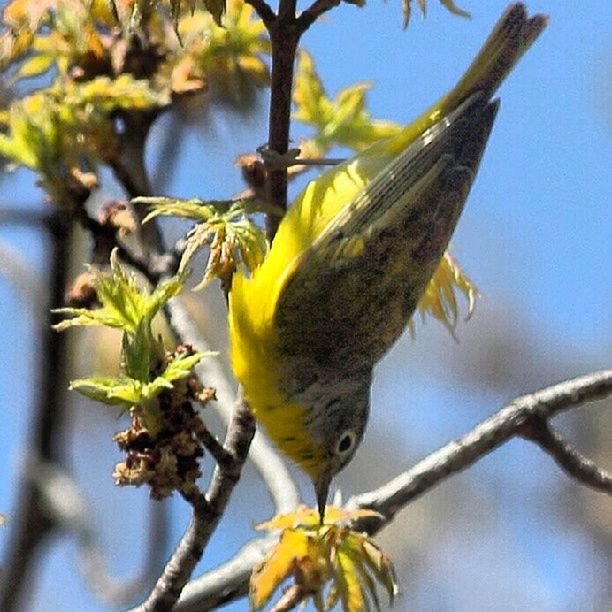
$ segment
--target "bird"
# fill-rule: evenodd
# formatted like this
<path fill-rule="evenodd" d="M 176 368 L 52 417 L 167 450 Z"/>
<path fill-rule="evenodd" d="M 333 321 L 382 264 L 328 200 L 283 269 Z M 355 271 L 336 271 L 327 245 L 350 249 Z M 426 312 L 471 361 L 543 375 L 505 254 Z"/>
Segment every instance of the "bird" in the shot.
<path fill-rule="evenodd" d="M 299 465 L 312 478 L 318 510 L 322 523 L 332 478 L 351 461 L 362 439 L 370 411 L 370 392 L 373 368 L 404 331 L 449 242 L 477 172 L 500 103 L 492 95 L 546 26 L 547 18 L 538 14 L 530 18 L 523 3 L 514 3 L 505 11 L 473 62 L 454 88 L 397 135 L 378 141 L 355 156 L 310 182 L 283 218 L 263 263 L 252 272 L 236 271 L 228 298 L 228 317 L 232 368 L 255 418 L 283 454 Z"/>

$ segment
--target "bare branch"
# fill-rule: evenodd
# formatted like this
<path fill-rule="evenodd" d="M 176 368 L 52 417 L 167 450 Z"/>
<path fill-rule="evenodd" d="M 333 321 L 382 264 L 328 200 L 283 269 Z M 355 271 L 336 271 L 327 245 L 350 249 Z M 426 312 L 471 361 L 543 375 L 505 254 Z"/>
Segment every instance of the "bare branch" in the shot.
<path fill-rule="evenodd" d="M 538 445 L 546 452 L 552 456 L 555 461 L 564 471 L 584 484 L 598 490 L 612 494 L 612 475 L 581 454 L 567 442 L 549 424 L 545 419 L 537 418 L 528 422 L 521 435 L 525 438 L 532 441 Z"/>
<path fill-rule="evenodd" d="M 67 351 L 66 336 L 51 330 L 51 314 L 47 312 L 39 322 L 38 360 L 37 396 L 35 409 L 31 421 L 27 446 L 29 455 L 44 462 L 61 464 L 63 457 L 63 429 L 64 409 L 63 396 L 66 377 Z M 13 526 L 4 565 L 6 569 L 0 589 L 0 609 L 7 612 L 22 607 L 35 570 L 34 556 L 39 545 L 57 526 L 46 512 L 45 500 L 33 474 L 29 470 L 30 466 L 25 464 L 21 477 L 22 484 L 17 503 L 16 521 Z M 47 226 L 50 231 L 51 245 L 49 256 L 48 286 L 49 306 L 56 308 L 62 306 L 68 270 L 71 247 L 69 221 L 61 211 L 56 211 Z"/>
<path fill-rule="evenodd" d="M 292 92 L 296 51 L 300 35 L 296 27 L 295 10 L 297 0 L 280 0 L 278 16 L 269 28 L 272 61 L 271 70 L 271 91 L 268 136 L 268 148 L 283 156 L 288 150 Z M 287 207 L 287 168 L 269 170 L 266 179 L 267 200 L 271 205 L 284 211 Z M 266 215 L 266 229 L 269 240 L 272 240 L 278 227 L 279 219 L 276 215 Z"/>
<path fill-rule="evenodd" d="M 306 594 L 301 586 L 297 585 L 291 585 L 283 594 L 276 604 L 272 607 L 271 612 L 287 612 L 293 609 L 301 603 L 306 596 Z"/>
<path fill-rule="evenodd" d="M 217 568 L 190 582 L 186 585 L 174 610 L 185 612 L 197 612 L 216 608 L 227 603 L 243 597 L 248 594 L 250 576 L 255 565 L 260 562 L 270 549 L 277 542 L 277 538 L 273 533 L 264 538 L 253 540 L 246 545 L 230 560 Z"/>
<path fill-rule="evenodd" d="M 295 20 L 295 16 L 296 10 L 297 0 L 279 0 L 278 19 L 281 22 L 285 25 L 292 24 Z"/>
<path fill-rule="evenodd" d="M 269 29 L 276 18 L 276 15 L 270 6 L 263 0 L 245 0 L 246 4 L 248 4 L 253 7 L 253 8 L 257 14 L 262 20 L 265 26 Z"/>
<path fill-rule="evenodd" d="M 535 416 L 544 419 L 550 418 L 561 411 L 583 403 L 604 398 L 612 392 L 612 369 L 569 380 L 517 399 L 458 440 L 451 442 L 416 465 L 380 488 L 349 500 L 349 506 L 376 510 L 384 516 L 383 521 L 371 531 L 377 531 L 407 504 L 442 482 L 450 475 L 465 469 L 513 436 L 521 434 L 526 422 Z"/>
<path fill-rule="evenodd" d="M 612 370 L 594 373 L 567 381 L 518 398 L 458 440 L 450 443 L 427 457 L 411 469 L 374 491 L 356 496 L 349 500 L 347 507 L 371 508 L 383 514 L 382 520 L 370 520 L 359 524 L 358 528 L 374 533 L 383 528 L 393 517 L 396 512 L 454 474 L 465 469 L 514 436 L 523 435 L 527 422 L 534 418 L 547 419 L 564 410 L 604 398 L 612 393 Z M 248 594 L 248 582 L 252 569 L 263 557 L 271 545 L 268 539 L 251 542 L 228 564 L 187 585 L 176 609 L 185 612 L 210 609 Z M 579 479 L 582 483 L 588 481 L 581 472 Z"/>
<path fill-rule="evenodd" d="M 303 11 L 296 21 L 298 28 L 301 33 L 305 32 L 318 18 L 340 4 L 342 0 L 316 0 L 310 7 Z"/>
<path fill-rule="evenodd" d="M 226 434 L 225 449 L 234 456 L 231 464 L 217 465 L 206 495 L 201 495 L 194 485 L 194 491 L 184 496 L 194 507 L 194 516 L 182 540 L 166 566 L 154 589 L 148 598 L 138 609 L 144 612 L 170 610 L 178 599 L 182 589 L 200 558 L 225 509 L 234 487 L 239 479 L 242 466 L 246 460 L 251 440 L 255 432 L 255 422 L 246 403 L 240 400 L 234 410 L 233 417 Z"/>

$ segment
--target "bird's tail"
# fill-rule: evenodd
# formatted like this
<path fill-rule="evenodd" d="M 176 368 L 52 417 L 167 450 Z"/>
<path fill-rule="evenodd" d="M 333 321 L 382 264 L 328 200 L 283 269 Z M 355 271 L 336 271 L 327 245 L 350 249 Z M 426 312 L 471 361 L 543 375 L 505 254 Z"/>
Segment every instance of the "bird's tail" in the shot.
<path fill-rule="evenodd" d="M 443 116 L 457 107 L 474 93 L 479 92 L 487 99 L 491 97 L 516 64 L 537 38 L 547 25 L 547 17 L 539 14 L 529 18 L 523 3 L 517 3 L 510 6 L 502 16 L 465 74 L 453 89 L 437 103 L 433 110 L 441 109 Z"/>

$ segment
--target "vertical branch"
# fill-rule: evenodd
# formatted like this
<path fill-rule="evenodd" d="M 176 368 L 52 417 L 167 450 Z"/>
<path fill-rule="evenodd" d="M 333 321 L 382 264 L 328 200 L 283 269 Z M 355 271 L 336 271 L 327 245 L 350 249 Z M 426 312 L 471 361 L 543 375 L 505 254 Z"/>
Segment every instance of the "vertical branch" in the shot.
<path fill-rule="evenodd" d="M 52 512 L 47 512 L 44 494 L 37 485 L 36 472 L 41 464 L 60 463 L 62 458 L 61 433 L 64 411 L 62 400 L 66 383 L 66 366 L 67 358 L 66 335 L 56 333 L 51 327 L 51 314 L 46 307 L 41 322 L 41 337 L 38 364 L 39 379 L 37 404 L 30 428 L 30 439 L 27 445 L 28 459 L 22 468 L 22 486 L 16 506 L 15 520 L 6 558 L 2 589 L 0 596 L 0 609 L 6 612 L 24 607 L 24 596 L 31 591 L 34 556 L 37 548 L 45 538 L 56 526 Z M 51 245 L 48 293 L 50 297 L 50 307 L 55 308 L 62 306 L 67 277 L 68 262 L 70 255 L 69 232 L 69 221 L 59 209 L 51 218 L 48 224 Z"/>
<path fill-rule="evenodd" d="M 151 182 L 145 164 L 144 157 L 147 138 L 152 124 L 158 116 L 158 112 L 141 112 L 139 113 L 125 113 L 122 117 L 124 128 L 122 136 L 122 149 L 120 158 L 108 160 L 116 178 L 121 184 L 130 198 L 152 195 Z M 161 254 L 164 250 L 163 239 L 156 223 L 152 222 L 145 225 L 140 225 L 138 230 L 141 238 L 141 247 L 147 257 L 150 253 Z M 134 213 L 137 218 L 141 223 L 146 213 L 142 207 L 135 207 Z"/>
<path fill-rule="evenodd" d="M 299 36 L 295 19 L 295 0 L 281 0 L 278 17 L 269 25 L 272 50 L 271 91 L 268 146 L 274 151 L 282 155 L 288 151 L 292 86 L 293 82 L 295 57 Z M 287 173 L 286 168 L 270 170 L 267 182 L 267 195 L 269 203 L 283 210 L 287 209 Z M 269 214 L 266 218 L 266 230 L 269 240 L 273 238 L 278 227 L 279 219 Z"/>

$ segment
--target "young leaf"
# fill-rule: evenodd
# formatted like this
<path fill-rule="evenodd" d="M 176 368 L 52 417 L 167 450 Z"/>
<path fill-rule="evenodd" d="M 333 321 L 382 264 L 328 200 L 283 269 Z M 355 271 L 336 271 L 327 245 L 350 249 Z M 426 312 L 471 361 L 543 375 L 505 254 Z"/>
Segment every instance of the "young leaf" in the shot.
<path fill-rule="evenodd" d="M 264 607 L 278 587 L 293 573 L 295 560 L 306 557 L 308 546 L 308 536 L 307 532 L 288 529 L 284 531 L 278 543 L 258 565 L 254 568 L 250 583 L 250 591 L 251 607 L 257 610 Z"/>
<path fill-rule="evenodd" d="M 113 378 L 115 377 L 96 376 L 82 379 L 78 379 L 71 381 L 69 388 L 97 401 L 112 405 L 122 405 L 127 409 L 129 406 L 137 404 L 142 400 L 142 382 L 126 377 Z"/>
<path fill-rule="evenodd" d="M 468 311 L 466 319 L 470 318 L 475 308 L 478 290 L 472 282 L 461 269 L 454 258 L 446 251 L 418 304 L 418 310 L 423 318 L 427 315 L 431 315 L 442 323 L 454 337 L 458 318 L 458 306 L 456 298 L 457 291 L 464 295 L 468 303 Z M 412 320 L 410 326 L 411 331 L 415 331 Z"/>
<path fill-rule="evenodd" d="M 184 354 L 174 355 L 172 359 L 169 361 L 161 375 L 158 377 L 170 382 L 185 378 L 190 374 L 192 369 L 205 357 L 211 356 L 215 356 L 216 352 L 196 352 L 192 354 Z"/>
<path fill-rule="evenodd" d="M 283 529 L 279 543 L 257 567 L 251 579 L 251 604 L 256 610 L 267 603 L 276 589 L 287 579 L 292 576 L 299 591 L 306 598 L 311 597 L 317 610 L 331 610 L 339 601 L 347 612 L 359 612 L 370 609 L 371 601 L 378 610 L 378 598 L 374 581 L 369 572 L 389 591 L 391 600 L 396 591 L 395 580 L 391 563 L 365 534 L 352 531 L 343 524 L 363 517 L 380 516 L 372 511 L 350 511 L 331 506 L 326 509 L 325 524 L 320 525 L 318 510 L 302 507 L 290 514 L 278 516 L 256 528 L 270 530 Z M 324 588 L 330 584 L 328 595 L 324 597 Z"/>
<path fill-rule="evenodd" d="M 187 267 L 197 252 L 204 247 L 209 247 L 209 258 L 202 280 L 193 290 L 200 290 L 214 278 L 219 278 L 226 284 L 235 270 L 242 262 L 251 272 L 262 262 L 267 250 L 267 244 L 264 232 L 249 219 L 248 212 L 249 201 L 213 201 L 205 202 L 195 199 L 187 200 L 159 197 L 141 197 L 133 199 L 132 203 L 149 205 L 151 209 L 144 222 L 159 216 L 173 216 L 200 221 L 188 234 L 185 249 L 182 255 L 179 270 L 180 274 L 186 272 Z"/>
<path fill-rule="evenodd" d="M 398 133 L 400 126 L 391 122 L 373 120 L 365 104 L 365 94 L 370 85 L 361 83 L 341 90 L 334 101 L 327 97 L 320 78 L 317 73 L 312 57 L 306 52 L 302 50 L 299 55 L 299 59 L 296 71 L 293 99 L 295 107 L 294 118 L 313 127 L 317 130 L 313 139 L 319 149 L 325 152 L 334 145 L 338 145 L 360 150 L 378 140 Z"/>
<path fill-rule="evenodd" d="M 461 9 L 455 4 L 454 0 L 439 0 L 441 4 L 447 8 L 452 13 L 459 16 L 469 18 L 471 14 Z M 403 25 L 404 30 L 409 24 L 411 13 L 411 6 L 412 0 L 402 0 Z M 421 12 L 424 17 L 426 16 L 427 8 L 426 0 L 417 0 Z"/>

